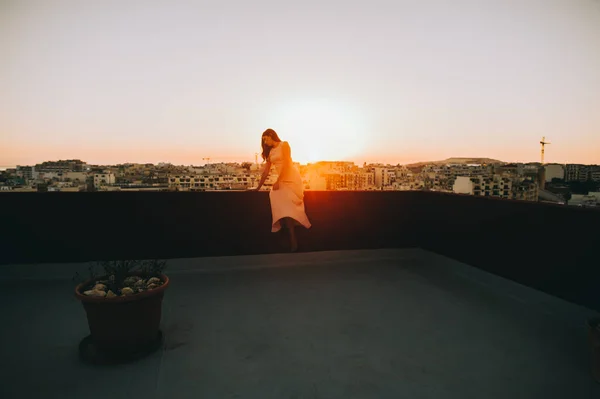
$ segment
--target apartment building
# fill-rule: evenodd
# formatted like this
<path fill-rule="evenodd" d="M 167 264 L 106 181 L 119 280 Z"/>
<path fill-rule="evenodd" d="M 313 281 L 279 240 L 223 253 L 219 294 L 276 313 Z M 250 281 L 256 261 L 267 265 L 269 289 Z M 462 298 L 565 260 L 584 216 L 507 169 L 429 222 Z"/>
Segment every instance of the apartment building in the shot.
<path fill-rule="evenodd" d="M 376 185 L 375 178 L 375 172 L 362 171 L 357 173 L 359 182 L 358 188 L 356 189 L 361 190 L 367 190 L 374 189 Z"/>
<path fill-rule="evenodd" d="M 111 185 L 114 185 L 116 182 L 116 178 L 115 174 L 111 173 L 96 173 L 93 175 L 94 181 L 94 188 L 99 189 L 101 189 Z"/>
<path fill-rule="evenodd" d="M 413 174 L 411 170 L 404 166 L 399 166 L 394 169 L 396 180 L 405 179 L 409 178 L 409 177 L 413 176 Z"/>
<path fill-rule="evenodd" d="M 447 165 L 429 165 L 422 169 L 421 176 L 424 181 L 425 187 L 438 191 L 453 191 L 453 187 L 458 177 L 484 177 L 491 176 L 491 169 L 487 166 L 476 164 L 449 164 Z"/>
<path fill-rule="evenodd" d="M 50 161 L 44 162 L 35 166 L 36 169 L 41 172 L 61 172 L 72 171 L 81 172 L 87 170 L 87 163 L 80 160 L 60 160 L 58 161 Z"/>
<path fill-rule="evenodd" d="M 589 173 L 588 175 L 589 179 L 590 179 L 595 182 L 600 182 L 600 166 L 596 165 L 593 165 L 589 167 Z"/>
<path fill-rule="evenodd" d="M 168 186 L 170 190 L 183 191 L 195 191 L 218 190 L 241 190 L 257 186 L 260 176 L 246 174 L 244 175 L 170 175 L 168 179 Z M 265 186 L 270 186 L 265 181 Z M 269 182 L 271 186 L 273 182 Z"/>
<path fill-rule="evenodd" d="M 304 178 L 306 188 L 313 190 L 333 190 L 331 191 L 343 190 L 358 191 L 375 189 L 375 173 L 366 171 L 342 172 L 330 170 L 322 171 L 313 169 L 305 171 Z"/>
<path fill-rule="evenodd" d="M 409 179 L 397 181 L 392 184 L 391 188 L 396 191 L 406 191 L 423 190 L 425 186 L 424 181 L 416 179 Z"/>
<path fill-rule="evenodd" d="M 374 181 L 375 175 L 369 172 L 363 173 L 347 172 L 339 173 L 326 173 L 322 175 L 325 179 L 325 190 L 350 190 L 352 191 L 365 190 L 375 187 Z"/>
<path fill-rule="evenodd" d="M 375 183 L 375 187 L 380 188 L 389 186 L 395 179 L 395 170 L 383 167 L 374 167 Z"/>
<path fill-rule="evenodd" d="M 517 176 L 523 174 L 524 165 L 521 163 L 513 163 L 509 164 L 497 165 L 493 167 L 493 174 L 499 174 L 505 176 Z"/>
<path fill-rule="evenodd" d="M 483 165 L 477 164 L 450 164 L 446 166 L 447 171 L 446 173 L 449 177 L 454 178 L 461 176 L 485 176 L 490 174 L 489 167 Z"/>
<path fill-rule="evenodd" d="M 27 181 L 33 179 L 38 177 L 36 175 L 35 177 L 36 171 L 34 166 L 33 166 L 17 166 L 16 169 L 16 174 L 17 176 L 22 178 Z"/>
<path fill-rule="evenodd" d="M 536 181 L 519 178 L 511 178 L 500 175 L 494 175 L 490 177 L 484 177 L 480 176 L 474 177 L 461 176 L 457 177 L 453 187 L 453 192 L 459 194 L 466 194 L 470 195 L 490 197 L 531 201 L 537 201 L 539 193 L 539 186 Z"/>
<path fill-rule="evenodd" d="M 459 194 L 465 194 L 479 196 L 493 197 L 509 199 L 513 197 L 512 193 L 513 185 L 511 179 L 500 175 L 494 175 L 490 177 L 476 176 L 472 177 L 468 176 L 460 176 L 456 177 L 453 187 L 453 192 Z"/>
<path fill-rule="evenodd" d="M 334 162 L 330 161 L 320 161 L 322 162 L 311 163 L 305 166 L 306 171 L 312 172 L 327 173 L 337 173 L 354 172 L 358 171 L 358 167 L 353 162 L 339 161 Z"/>
<path fill-rule="evenodd" d="M 588 181 L 588 169 L 587 165 L 577 164 L 567 164 L 565 168 L 565 181 Z"/>
<path fill-rule="evenodd" d="M 513 195 L 513 199 L 518 200 L 531 201 L 535 202 L 538 201 L 539 195 L 539 186 L 537 182 L 529 180 L 523 180 L 515 186 Z"/>
<path fill-rule="evenodd" d="M 76 182 L 85 183 L 88 175 L 86 172 L 66 172 L 62 174 L 62 180 L 65 181 L 67 180 L 72 182 Z"/>

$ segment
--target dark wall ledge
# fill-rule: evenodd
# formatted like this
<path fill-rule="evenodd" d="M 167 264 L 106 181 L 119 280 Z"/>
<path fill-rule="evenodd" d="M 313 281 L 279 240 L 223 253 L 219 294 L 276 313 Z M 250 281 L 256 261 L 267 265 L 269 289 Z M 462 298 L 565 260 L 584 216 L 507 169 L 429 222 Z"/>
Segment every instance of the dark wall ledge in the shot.
<path fill-rule="evenodd" d="M 426 192 L 306 192 L 306 209 L 313 226 L 310 230 L 298 229 L 300 251 L 418 247 L 430 250 L 577 303 L 600 310 L 600 211 L 543 204 Z M 268 194 L 263 192 L 126 192 L 100 192 L 96 193 L 5 193 L 0 195 L 2 214 L 0 233 L 0 264 L 72 262 L 125 258 L 177 258 L 275 253 L 288 251 L 286 232 L 271 233 L 271 216 Z"/>

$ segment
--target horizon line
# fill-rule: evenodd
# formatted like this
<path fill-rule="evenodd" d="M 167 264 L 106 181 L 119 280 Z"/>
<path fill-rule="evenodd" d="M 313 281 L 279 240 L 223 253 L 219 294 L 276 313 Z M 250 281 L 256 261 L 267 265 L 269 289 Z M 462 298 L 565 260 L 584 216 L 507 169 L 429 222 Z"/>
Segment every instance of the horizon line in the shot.
<path fill-rule="evenodd" d="M 429 164 L 441 163 L 455 159 L 471 160 L 482 159 L 489 160 L 493 162 L 471 162 L 474 164 L 487 164 L 498 163 L 509 164 L 513 163 L 532 164 L 542 164 L 540 161 L 506 161 L 483 157 L 451 157 L 446 159 L 431 161 L 417 161 L 405 163 L 398 162 L 394 163 L 377 161 L 365 161 L 361 162 L 348 160 L 324 160 L 305 162 L 294 161 L 294 163 L 305 165 L 321 163 L 334 163 L 338 162 L 347 163 L 352 163 L 360 166 L 360 164 L 406 165 Z M 41 162 L 22 164 L 0 165 L 0 168 L 7 169 L 15 168 L 21 166 L 33 166 L 47 162 L 54 162 L 78 160 L 88 165 L 95 166 L 110 166 L 130 164 L 135 164 L 144 165 L 149 164 L 154 165 L 161 164 L 169 164 L 173 166 L 205 166 L 213 164 L 238 164 L 247 163 L 256 164 L 256 162 L 248 160 L 244 161 L 240 160 L 230 161 L 210 162 L 202 164 L 200 163 L 196 164 L 192 163 L 188 164 L 177 164 L 170 161 L 146 162 L 140 162 L 128 161 L 113 163 L 92 163 L 76 158 L 66 158 L 68 159 L 47 160 Z M 595 163 L 588 164 L 584 163 L 562 162 L 544 162 L 543 164 L 548 165 L 554 164 L 563 165 L 573 164 L 578 165 L 598 165 Z M 258 163 L 259 165 L 264 163 L 264 161 Z"/>

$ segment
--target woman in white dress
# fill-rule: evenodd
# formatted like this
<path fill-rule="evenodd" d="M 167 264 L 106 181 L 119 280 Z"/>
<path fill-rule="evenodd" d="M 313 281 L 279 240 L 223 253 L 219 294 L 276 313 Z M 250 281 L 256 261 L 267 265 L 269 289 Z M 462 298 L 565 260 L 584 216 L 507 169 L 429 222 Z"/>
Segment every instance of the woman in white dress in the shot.
<path fill-rule="evenodd" d="M 267 129 L 261 136 L 262 156 L 266 163 L 261 179 L 255 191 L 259 191 L 268 176 L 272 165 L 276 167 L 278 178 L 269 194 L 272 213 L 272 232 L 277 232 L 282 229 L 282 224 L 288 229 L 292 253 L 296 251 L 298 247 L 295 232 L 295 225 L 301 225 L 308 229 L 311 225 L 305 212 L 303 184 L 300 173 L 293 163 L 289 143 L 281 141 L 274 129 Z"/>

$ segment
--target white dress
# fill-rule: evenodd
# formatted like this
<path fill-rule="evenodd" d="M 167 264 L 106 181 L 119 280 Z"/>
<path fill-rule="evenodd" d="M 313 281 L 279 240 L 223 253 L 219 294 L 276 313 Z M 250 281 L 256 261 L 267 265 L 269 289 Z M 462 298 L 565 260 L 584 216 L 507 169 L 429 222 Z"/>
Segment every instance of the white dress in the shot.
<path fill-rule="evenodd" d="M 279 189 L 270 191 L 269 195 L 272 213 L 272 232 L 278 232 L 281 228 L 281 219 L 287 217 L 294 219 L 296 223 L 303 226 L 308 229 L 311 225 L 305 212 L 304 199 L 304 191 L 301 176 L 297 168 L 293 164 L 291 158 L 286 161 L 290 163 L 286 167 L 285 175 L 281 174 L 284 164 L 283 149 L 284 145 L 288 145 L 288 142 L 281 142 L 278 146 L 272 149 L 269 156 L 271 163 L 275 166 L 279 176 Z"/>

